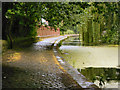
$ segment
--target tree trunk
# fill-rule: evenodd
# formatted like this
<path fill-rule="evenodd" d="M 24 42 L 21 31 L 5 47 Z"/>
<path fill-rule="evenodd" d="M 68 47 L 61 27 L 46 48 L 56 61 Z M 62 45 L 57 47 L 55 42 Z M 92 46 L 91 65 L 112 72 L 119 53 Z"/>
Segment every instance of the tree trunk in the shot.
<path fill-rule="evenodd" d="M 92 19 L 91 18 L 89 19 L 87 24 L 89 25 L 87 25 L 88 35 L 89 37 L 88 38 L 89 40 L 88 41 L 89 45 L 92 45 L 93 40 L 93 36 L 92 25 Z"/>
<path fill-rule="evenodd" d="M 11 31 L 13 22 L 13 18 L 11 18 L 9 27 L 8 28 L 8 32 L 9 44 L 9 48 L 12 49 L 13 47 L 13 42 L 11 34 Z"/>
<path fill-rule="evenodd" d="M 82 24 L 82 44 L 84 47 L 84 29 Z"/>

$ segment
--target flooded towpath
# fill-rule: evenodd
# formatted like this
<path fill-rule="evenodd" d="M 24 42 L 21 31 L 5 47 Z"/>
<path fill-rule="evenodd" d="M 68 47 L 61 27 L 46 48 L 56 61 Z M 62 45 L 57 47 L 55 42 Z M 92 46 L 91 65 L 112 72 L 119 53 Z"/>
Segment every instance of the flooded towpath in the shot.
<path fill-rule="evenodd" d="M 64 36 L 58 36 L 60 37 L 55 37 L 47 39 L 45 39 L 42 41 L 36 43 L 32 46 L 28 48 L 24 49 L 17 51 L 19 50 L 8 50 L 4 53 L 2 59 L 3 57 L 2 63 L 3 67 L 2 74 L 2 84 L 3 88 L 81 88 L 73 78 L 64 70 L 61 67 L 58 63 L 57 59 L 55 58 L 54 53 L 52 49 L 48 48 L 49 47 L 58 39 L 62 38 Z"/>

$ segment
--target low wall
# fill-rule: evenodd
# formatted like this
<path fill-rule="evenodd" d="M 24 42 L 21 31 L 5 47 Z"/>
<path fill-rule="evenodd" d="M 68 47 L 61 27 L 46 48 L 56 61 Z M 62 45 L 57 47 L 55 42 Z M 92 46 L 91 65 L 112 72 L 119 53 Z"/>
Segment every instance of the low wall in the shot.
<path fill-rule="evenodd" d="M 50 27 L 51 26 L 44 27 L 46 26 L 40 26 L 42 27 L 38 28 L 37 33 L 39 37 L 50 36 L 56 36 L 60 35 L 60 30 L 61 29 L 57 28 L 56 32 L 55 29 Z"/>

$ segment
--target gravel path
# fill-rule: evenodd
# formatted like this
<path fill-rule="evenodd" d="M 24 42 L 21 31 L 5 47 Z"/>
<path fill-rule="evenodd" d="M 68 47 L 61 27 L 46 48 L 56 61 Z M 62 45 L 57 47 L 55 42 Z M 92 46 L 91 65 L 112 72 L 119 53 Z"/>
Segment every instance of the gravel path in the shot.
<path fill-rule="evenodd" d="M 2 73 L 3 77 L 3 83 L 2 81 L 3 87 L 4 88 L 81 88 L 76 82 L 63 68 L 58 62 L 53 53 L 52 49 L 48 48 L 47 47 L 53 44 L 54 41 L 55 43 L 55 40 L 59 39 L 64 36 L 59 36 L 61 37 L 50 38 L 52 39 L 46 39 L 40 42 L 34 44 L 32 47 L 24 49 L 24 50 L 17 51 L 13 50 L 8 50 L 4 53 L 3 54 L 3 69 Z"/>

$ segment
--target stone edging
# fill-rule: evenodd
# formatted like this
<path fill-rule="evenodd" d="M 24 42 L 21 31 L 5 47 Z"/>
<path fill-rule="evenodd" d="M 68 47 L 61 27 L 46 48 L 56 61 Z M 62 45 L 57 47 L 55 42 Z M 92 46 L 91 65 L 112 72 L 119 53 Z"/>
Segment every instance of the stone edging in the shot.
<path fill-rule="evenodd" d="M 73 68 L 70 64 L 65 61 L 63 57 L 61 57 L 58 51 L 58 46 L 57 46 L 60 42 L 60 41 L 65 39 L 69 36 L 63 36 L 65 37 L 58 39 L 60 40 L 56 40 L 53 46 L 53 49 L 55 56 L 60 64 L 65 70 L 68 74 L 70 74 L 75 81 L 83 88 L 94 88 L 92 89 L 96 88 L 100 88 L 93 83 L 86 79 L 86 77 L 81 74 L 81 73 L 76 70 L 78 69 Z"/>

